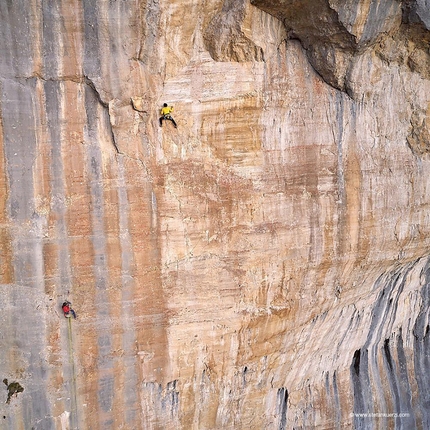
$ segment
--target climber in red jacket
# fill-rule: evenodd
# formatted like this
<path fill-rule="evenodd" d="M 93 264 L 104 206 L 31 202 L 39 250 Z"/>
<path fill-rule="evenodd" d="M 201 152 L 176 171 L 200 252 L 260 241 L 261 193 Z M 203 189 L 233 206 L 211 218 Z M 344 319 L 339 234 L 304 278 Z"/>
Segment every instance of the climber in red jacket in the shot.
<path fill-rule="evenodd" d="M 65 301 L 62 306 L 62 309 L 65 317 L 69 318 L 72 315 L 76 320 L 76 315 L 75 311 L 71 308 L 71 304 L 69 301 Z"/>

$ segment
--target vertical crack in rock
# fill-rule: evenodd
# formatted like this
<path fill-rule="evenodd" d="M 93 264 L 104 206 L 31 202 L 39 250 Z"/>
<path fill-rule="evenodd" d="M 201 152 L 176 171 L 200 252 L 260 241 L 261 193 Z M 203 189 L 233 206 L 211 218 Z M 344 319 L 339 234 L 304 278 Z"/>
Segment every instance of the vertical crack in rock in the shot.
<path fill-rule="evenodd" d="M 287 420 L 288 398 L 288 390 L 284 387 L 278 389 L 277 394 L 277 413 L 279 417 L 279 423 L 278 430 L 286 430 L 287 428 Z"/>
<path fill-rule="evenodd" d="M 390 349 L 390 339 L 388 338 L 384 340 L 382 350 L 382 357 L 388 382 L 389 388 L 389 392 L 391 399 L 392 403 L 393 411 L 397 411 L 406 412 L 402 407 L 400 400 L 400 395 L 398 383 L 398 370 Z M 400 421 L 399 417 L 395 417 L 395 424 L 396 428 L 400 428 Z"/>
<path fill-rule="evenodd" d="M 246 365 L 243 369 L 242 373 L 242 377 L 243 379 L 242 378 L 243 386 L 245 387 L 247 382 L 247 378 L 246 377 L 248 372 L 248 368 Z"/>
<path fill-rule="evenodd" d="M 369 401 L 371 395 L 370 388 L 370 382 L 368 373 L 367 358 L 367 350 L 358 349 L 354 353 L 350 370 L 353 393 L 354 412 L 367 412 L 371 403 Z M 355 428 L 360 428 L 360 422 L 355 418 L 354 420 Z"/>
<path fill-rule="evenodd" d="M 82 6 L 83 16 L 84 48 L 83 71 L 83 80 L 93 91 L 99 102 L 105 109 L 107 126 L 109 129 L 113 145 L 117 153 L 120 153 L 116 140 L 112 125 L 109 109 L 109 103 L 103 99 L 95 84 L 88 76 L 101 76 L 102 72 L 101 59 L 104 57 L 101 55 L 102 49 L 100 43 L 100 12 L 101 6 L 96 2 L 89 0 L 83 0 Z"/>
<path fill-rule="evenodd" d="M 101 96 L 94 83 L 91 79 L 86 76 L 84 76 L 84 81 L 86 85 L 90 88 L 91 88 L 101 106 L 103 107 L 106 114 L 106 122 L 108 126 L 113 145 L 117 153 L 121 153 L 118 147 L 113 129 L 110 115 L 109 110 L 109 103 L 104 101 Z"/>

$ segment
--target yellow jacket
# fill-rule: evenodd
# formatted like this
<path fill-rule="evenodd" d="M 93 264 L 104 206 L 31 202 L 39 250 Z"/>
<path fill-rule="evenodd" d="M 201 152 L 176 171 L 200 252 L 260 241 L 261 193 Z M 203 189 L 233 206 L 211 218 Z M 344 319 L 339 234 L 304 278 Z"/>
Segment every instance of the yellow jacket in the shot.
<path fill-rule="evenodd" d="M 173 107 L 171 106 L 166 106 L 168 107 L 163 107 L 161 110 L 161 115 L 163 116 L 168 115 L 173 111 Z"/>

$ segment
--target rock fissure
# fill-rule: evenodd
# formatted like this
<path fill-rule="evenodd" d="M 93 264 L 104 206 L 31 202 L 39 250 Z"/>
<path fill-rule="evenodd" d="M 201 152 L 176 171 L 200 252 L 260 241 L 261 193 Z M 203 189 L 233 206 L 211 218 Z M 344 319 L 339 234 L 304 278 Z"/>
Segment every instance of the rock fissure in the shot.
<path fill-rule="evenodd" d="M 101 106 L 103 107 L 108 119 L 107 122 L 110 134 L 115 151 L 119 154 L 121 154 L 121 152 L 116 141 L 115 133 L 112 124 L 111 116 L 110 111 L 110 103 L 103 100 L 103 99 L 94 82 L 88 76 L 84 76 L 83 79 L 85 84 L 92 90 Z"/>

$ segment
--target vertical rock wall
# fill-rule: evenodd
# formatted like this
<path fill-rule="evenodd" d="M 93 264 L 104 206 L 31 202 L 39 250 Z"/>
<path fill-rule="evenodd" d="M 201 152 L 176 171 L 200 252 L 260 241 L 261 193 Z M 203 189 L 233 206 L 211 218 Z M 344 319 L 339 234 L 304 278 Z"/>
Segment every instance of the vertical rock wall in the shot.
<path fill-rule="evenodd" d="M 336 1 L 274 2 L 269 0 L 200 2 L 193 0 L 158 1 L 21 0 L 0 4 L 0 188 L 0 338 L 1 400 L 0 427 L 11 429 L 141 429 L 373 428 L 427 428 L 430 424 L 428 408 L 429 215 L 429 16 L 425 1 Z M 159 107 L 165 102 L 173 104 L 177 130 L 168 122 L 158 126 Z M 79 319 L 71 320 L 62 317 L 61 304 L 66 298 L 72 302 Z"/>

